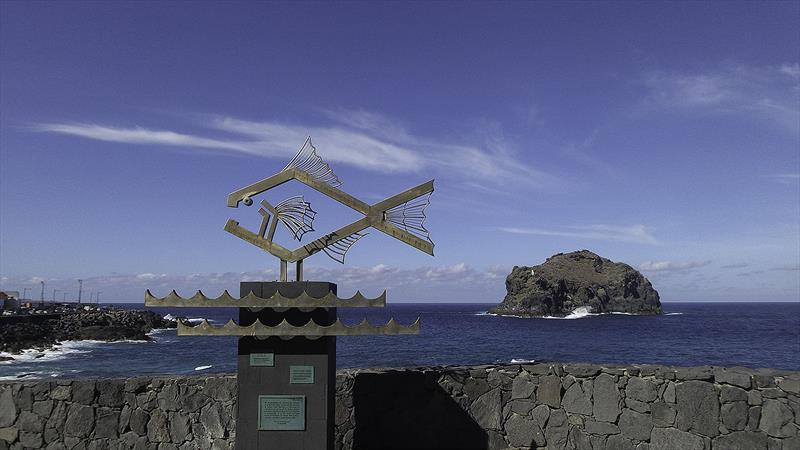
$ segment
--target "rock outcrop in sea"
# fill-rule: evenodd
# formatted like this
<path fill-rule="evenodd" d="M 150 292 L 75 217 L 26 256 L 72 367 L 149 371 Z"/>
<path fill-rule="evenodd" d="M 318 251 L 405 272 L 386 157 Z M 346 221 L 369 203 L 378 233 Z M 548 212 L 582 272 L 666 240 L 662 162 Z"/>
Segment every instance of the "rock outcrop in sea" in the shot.
<path fill-rule="evenodd" d="M 159 314 L 150 311 L 105 309 L 94 311 L 82 311 L 71 313 L 65 313 L 56 318 L 50 318 L 38 321 L 36 316 L 30 316 L 29 320 L 22 320 L 0 326 L 0 351 L 5 352 L 17 353 L 25 349 L 49 349 L 58 342 L 68 340 L 94 340 L 107 341 L 130 340 L 151 340 L 147 333 L 157 328 L 176 328 L 176 322 L 162 318 Z"/>
<path fill-rule="evenodd" d="M 581 308 L 588 313 L 662 314 L 662 310 L 658 293 L 642 274 L 627 264 L 612 261 L 587 250 L 568 253 L 560 253 L 550 257 L 543 264 L 536 266 L 515 266 L 506 279 L 507 294 L 501 303 L 489 311 L 493 314 L 538 317 L 548 316 L 564 317 Z"/>

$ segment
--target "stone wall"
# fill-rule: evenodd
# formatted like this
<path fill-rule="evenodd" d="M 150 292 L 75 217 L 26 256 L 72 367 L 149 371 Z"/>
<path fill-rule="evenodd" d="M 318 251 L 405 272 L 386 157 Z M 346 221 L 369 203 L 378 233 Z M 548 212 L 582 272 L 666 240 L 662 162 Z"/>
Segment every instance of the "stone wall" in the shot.
<path fill-rule="evenodd" d="M 638 450 L 681 449 L 800 449 L 800 373 L 759 369 L 698 367 L 680 368 L 657 366 L 612 366 L 546 363 L 536 364 L 398 369 L 363 369 L 341 370 L 337 373 L 336 448 L 463 448 L 634 449 Z M 26 448 L 91 448 L 186 449 L 231 448 L 235 437 L 236 381 L 234 376 L 38 381 L 0 383 L 0 450 Z"/>
<path fill-rule="evenodd" d="M 236 378 L 232 376 L 188 377 L 37 381 L 0 383 L 0 450 L 29 448 L 66 449 L 155 449 L 161 450 L 188 449 L 224 449 L 233 448 L 236 405 Z"/>

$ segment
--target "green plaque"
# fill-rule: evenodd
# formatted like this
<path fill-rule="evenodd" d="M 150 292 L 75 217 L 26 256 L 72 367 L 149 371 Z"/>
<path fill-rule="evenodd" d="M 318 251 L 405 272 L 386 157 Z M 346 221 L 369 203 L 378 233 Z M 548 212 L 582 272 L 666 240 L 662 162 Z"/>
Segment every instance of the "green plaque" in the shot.
<path fill-rule="evenodd" d="M 274 367 L 274 353 L 250 353 L 250 366 L 270 367 Z"/>
<path fill-rule="evenodd" d="M 299 395 L 259 395 L 258 400 L 258 430 L 273 431 L 300 431 L 305 430 L 306 426 L 305 415 L 305 396 Z"/>
<path fill-rule="evenodd" d="M 290 366 L 290 384 L 314 384 L 314 366 Z"/>

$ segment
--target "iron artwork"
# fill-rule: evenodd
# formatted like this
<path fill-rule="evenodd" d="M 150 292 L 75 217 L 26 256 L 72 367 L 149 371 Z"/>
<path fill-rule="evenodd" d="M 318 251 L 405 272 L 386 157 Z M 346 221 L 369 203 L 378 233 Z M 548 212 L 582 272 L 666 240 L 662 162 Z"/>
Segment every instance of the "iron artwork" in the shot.
<path fill-rule="evenodd" d="M 292 250 L 277 243 L 275 238 L 279 228 L 285 230 L 293 241 L 301 242 L 307 234 L 315 231 L 314 223 L 317 213 L 303 196 L 296 195 L 277 202 L 260 199 L 256 210 L 261 220 L 257 231 L 248 230 L 230 218 L 223 228 L 235 236 L 275 256 L 280 262 L 279 281 L 242 281 L 238 299 L 225 291 L 219 297 L 209 298 L 200 291 L 188 298 L 182 298 L 174 290 L 161 299 L 145 291 L 145 305 L 153 307 L 236 307 L 239 314 L 238 323 L 232 319 L 223 325 L 213 325 L 205 320 L 194 326 L 179 318 L 176 333 L 181 336 L 237 336 L 237 405 L 236 450 L 299 449 L 315 448 L 334 450 L 335 407 L 336 336 L 391 335 L 416 335 L 420 333 L 420 318 L 409 325 L 401 325 L 393 319 L 382 325 L 371 325 L 366 319 L 355 325 L 344 325 L 336 315 L 339 307 L 385 307 L 387 291 L 375 298 L 367 298 L 359 291 L 349 298 L 338 298 L 336 284 L 323 281 L 303 281 L 303 260 L 320 251 L 340 263 L 345 263 L 346 253 L 373 228 L 432 256 L 434 245 L 425 224 L 425 212 L 434 189 L 432 180 L 370 205 L 341 190 L 341 181 L 326 162 L 319 156 L 309 136 L 291 161 L 277 174 L 237 190 L 227 197 L 228 207 L 254 206 L 256 196 L 285 183 L 295 180 L 356 211 L 364 217 Z M 287 263 L 297 263 L 296 281 L 287 281 Z"/>
<path fill-rule="evenodd" d="M 346 325 L 337 319 L 332 325 L 319 325 L 312 320 L 301 326 L 295 326 L 284 320 L 274 326 L 265 325 L 259 320 L 249 326 L 242 326 L 231 320 L 221 326 L 213 326 L 205 319 L 197 325 L 188 325 L 182 321 L 178 322 L 178 335 L 183 336 L 211 335 L 218 336 L 305 336 L 310 339 L 315 339 L 324 336 L 388 335 L 409 334 L 419 334 L 420 322 L 419 318 L 412 324 L 408 326 L 400 325 L 392 318 L 384 325 L 372 325 L 365 318 L 358 325 Z"/>
<path fill-rule="evenodd" d="M 228 197 L 228 206 L 236 208 L 241 202 L 250 207 L 253 203 L 253 197 L 294 179 L 343 204 L 364 215 L 364 217 L 294 250 L 290 250 L 273 241 L 278 220 L 284 224 L 295 240 L 300 241 L 305 233 L 313 230 L 313 220 L 316 214 L 301 196 L 292 197 L 273 207 L 263 199 L 260 203 L 264 208 L 258 209 L 263 218 L 258 233 L 245 229 L 235 220 L 229 219 L 225 226 L 226 231 L 270 253 L 281 260 L 281 281 L 287 281 L 285 265 L 290 262 L 297 263 L 297 281 L 302 281 L 302 260 L 321 250 L 334 260 L 343 264 L 347 253 L 356 242 L 368 234 L 363 231 L 371 227 L 433 256 L 434 245 L 424 224 L 426 218 L 425 210 L 429 203 L 429 198 L 434 189 L 432 180 L 395 195 L 373 205 L 369 205 L 339 189 L 341 182 L 329 166 L 318 154 L 309 136 L 297 154 L 287 166 L 277 174 L 233 192 Z"/>
<path fill-rule="evenodd" d="M 372 205 L 366 203 L 339 189 L 342 183 L 328 164 L 319 155 L 308 136 L 300 149 L 291 161 L 277 174 L 237 190 L 227 197 L 227 206 L 236 208 L 241 203 L 252 207 L 254 197 L 291 180 L 296 180 L 364 215 L 364 217 L 291 251 L 273 240 L 280 222 L 293 239 L 300 242 L 307 233 L 315 231 L 313 224 L 317 213 L 302 196 L 292 196 L 273 205 L 265 199 L 260 201 L 258 210 L 261 220 L 258 232 L 248 230 L 232 219 L 228 220 L 224 229 L 235 236 L 271 254 L 280 260 L 280 282 L 287 282 L 287 263 L 296 262 L 296 281 L 302 282 L 304 259 L 320 251 L 339 263 L 344 263 L 346 255 L 353 245 L 368 234 L 364 231 L 372 227 L 432 256 L 434 245 L 425 224 L 425 210 L 430 203 L 430 196 L 434 189 L 433 179 Z M 322 297 L 313 297 L 304 292 L 296 297 L 285 297 L 278 292 L 268 298 L 261 298 L 252 292 L 238 299 L 225 292 L 217 298 L 209 298 L 199 291 L 191 298 L 182 298 L 174 291 L 162 298 L 155 297 L 148 289 L 145 294 L 145 305 L 155 307 L 236 307 L 257 310 L 261 308 L 289 308 L 382 307 L 386 305 L 386 292 L 373 299 L 366 298 L 359 292 L 349 299 L 343 299 L 330 292 Z M 328 326 L 317 325 L 311 321 L 302 326 L 292 326 L 285 322 L 271 328 L 259 322 L 243 327 L 231 322 L 218 328 L 205 322 L 193 326 L 178 322 L 178 335 L 292 336 L 301 335 L 315 336 L 382 334 L 419 334 L 419 320 L 409 326 L 401 326 L 391 319 L 386 325 L 374 326 L 364 322 L 351 328 L 338 322 Z"/>
<path fill-rule="evenodd" d="M 304 292 L 299 297 L 286 297 L 277 292 L 268 298 L 262 298 L 251 293 L 238 299 L 225 291 L 218 297 L 214 298 L 207 297 L 199 290 L 194 296 L 187 298 L 182 298 L 174 291 L 162 298 L 155 297 L 148 289 L 145 294 L 145 305 L 153 307 L 180 307 L 190 305 L 194 307 L 240 307 L 259 308 L 266 307 L 275 308 L 298 307 L 302 308 L 315 307 L 384 307 L 386 302 L 386 291 L 376 298 L 371 299 L 364 297 L 360 290 L 348 299 L 343 299 L 330 292 L 321 298 L 313 297 Z"/>

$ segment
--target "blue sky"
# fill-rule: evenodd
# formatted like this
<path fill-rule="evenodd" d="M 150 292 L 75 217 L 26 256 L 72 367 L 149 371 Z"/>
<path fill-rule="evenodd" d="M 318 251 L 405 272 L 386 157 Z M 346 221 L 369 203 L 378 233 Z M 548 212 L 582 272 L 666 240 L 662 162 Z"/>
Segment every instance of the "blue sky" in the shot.
<path fill-rule="evenodd" d="M 427 224 L 436 245 L 433 258 L 375 231 L 355 245 L 344 267 L 318 254 L 305 263 L 308 278 L 338 282 L 343 295 L 360 289 L 371 296 L 388 287 L 390 301 L 500 301 L 504 295 L 504 278 L 513 265 L 536 265 L 552 254 L 585 248 L 641 269 L 667 301 L 798 301 L 800 288 L 800 3 L 741 3 L 267 3 L 243 4 L 0 2 L 0 288 L 39 293 L 39 281 L 46 281 L 46 297 L 77 296 L 77 278 L 84 278 L 84 293 L 102 291 L 102 300 L 138 301 L 146 287 L 157 293 L 238 290 L 238 281 L 276 278 L 275 259 L 221 230 L 228 217 L 257 229 L 255 209 L 225 207 L 227 193 L 279 171 L 309 136 L 343 182 L 342 189 L 370 203 L 435 177 L 437 181 Z M 359 216 L 297 184 L 264 195 L 274 203 L 291 194 L 304 194 L 318 212 L 318 229 L 326 232 Z"/>

